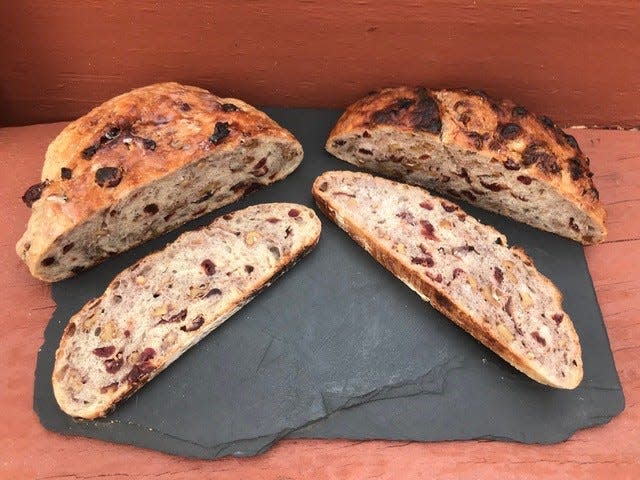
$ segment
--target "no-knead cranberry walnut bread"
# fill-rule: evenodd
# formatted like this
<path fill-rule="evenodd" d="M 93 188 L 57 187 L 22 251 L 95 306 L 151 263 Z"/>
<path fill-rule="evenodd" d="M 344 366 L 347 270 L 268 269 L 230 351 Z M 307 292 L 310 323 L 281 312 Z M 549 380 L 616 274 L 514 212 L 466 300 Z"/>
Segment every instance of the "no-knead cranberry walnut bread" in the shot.
<path fill-rule="evenodd" d="M 262 112 L 237 99 L 218 97 L 203 89 L 171 83 L 162 83 L 131 91 L 106 102 L 67 126 L 48 148 L 42 175 L 42 182 L 29 188 L 22 199 L 33 209 L 26 232 L 17 244 L 17 251 L 35 277 L 51 282 L 66 278 L 116 253 L 121 252 L 235 200 L 257 186 L 267 185 L 288 176 L 301 162 L 303 151 L 296 139 Z"/>
<path fill-rule="evenodd" d="M 351 105 L 341 117 L 327 140 L 326 149 L 338 158 L 371 171 L 434 190 L 508 216 L 525 223 L 587 244 L 600 242 L 606 237 L 605 212 L 591 178 L 588 159 L 581 151 L 575 139 L 558 128 L 549 118 L 537 116 L 507 100 L 495 101 L 482 92 L 466 90 L 434 90 L 401 87 L 385 89 L 375 92 Z"/>
<path fill-rule="evenodd" d="M 320 221 L 311 209 L 295 204 L 261 204 L 217 218 L 206 228 L 185 233 L 163 250 L 145 258 L 116 276 L 101 297 L 91 301 L 69 320 L 57 351 L 53 375 L 54 394 L 61 408 L 69 415 L 88 419 L 103 416 L 119 402 L 141 387 L 270 284 L 274 278 L 317 244 L 321 228 Z"/>
<path fill-rule="evenodd" d="M 483 225 L 450 202 L 431 195 L 422 189 L 363 173 L 351 172 L 327 172 L 317 178 L 313 186 L 313 194 L 320 208 L 378 261 L 433 306 L 519 370 L 538 382 L 560 388 L 573 389 L 580 383 L 583 374 L 580 344 L 569 315 L 562 309 L 562 296 L 553 284 L 536 270 L 530 258 L 521 250 L 507 246 L 505 237 L 492 227 Z"/>

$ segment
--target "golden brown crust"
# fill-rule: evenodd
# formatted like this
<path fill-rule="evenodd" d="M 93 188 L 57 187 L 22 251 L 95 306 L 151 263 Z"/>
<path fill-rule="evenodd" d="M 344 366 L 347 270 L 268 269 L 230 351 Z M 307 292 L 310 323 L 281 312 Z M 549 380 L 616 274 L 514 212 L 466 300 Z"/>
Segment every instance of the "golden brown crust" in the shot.
<path fill-rule="evenodd" d="M 46 153 L 41 186 L 30 190 L 24 201 L 33 207 L 32 218 L 37 216 L 37 221 L 30 222 L 28 232 L 16 247 L 18 254 L 25 259 L 34 275 L 45 278 L 37 274 L 37 263 L 55 239 L 128 196 L 140 186 L 149 184 L 186 165 L 214 153 L 218 154 L 233 150 L 259 137 L 268 137 L 298 144 L 292 134 L 278 125 L 264 113 L 237 99 L 218 97 L 203 89 L 171 82 L 156 84 L 133 90 L 109 100 L 67 126 L 50 145 Z M 42 197 L 53 201 L 38 201 Z"/>
<path fill-rule="evenodd" d="M 573 389 L 582 381 L 582 368 L 576 377 L 563 379 L 565 383 L 556 383 L 542 373 L 530 359 L 507 347 L 504 342 L 474 319 L 471 313 L 456 303 L 441 285 L 437 285 L 415 270 L 410 268 L 398 252 L 384 248 L 371 234 L 346 218 L 339 215 L 330 205 L 320 186 L 325 180 L 320 176 L 314 182 L 312 192 L 317 205 L 324 214 L 343 229 L 360 245 L 388 270 L 410 287 L 435 308 L 482 343 L 526 375 L 540 383 L 558 388 Z M 532 260 L 523 250 L 517 247 L 510 248 L 530 267 L 535 268 Z M 550 280 L 541 275 L 561 305 L 562 295 Z M 577 348 L 580 357 L 580 344 L 576 331 L 571 327 L 569 334 Z M 502 236 L 501 233 L 489 226 L 494 230 L 497 236 Z"/>
<path fill-rule="evenodd" d="M 365 133 L 380 128 L 394 128 L 408 133 L 429 135 L 447 145 L 452 145 L 481 154 L 489 160 L 495 159 L 511 170 L 522 170 L 526 175 L 554 186 L 561 194 L 577 203 L 606 234 L 605 222 L 606 214 L 593 183 L 588 160 L 579 147 L 574 137 L 566 134 L 547 117 L 534 114 L 508 100 L 495 100 L 483 92 L 465 89 L 449 90 L 429 90 L 422 88 L 397 87 L 384 89 L 372 93 L 348 107 L 331 132 L 326 144 L 328 149 L 343 136 L 354 132 Z"/>
<path fill-rule="evenodd" d="M 111 99 L 67 126 L 50 145 L 46 154 L 41 180 L 50 182 L 41 196 L 55 194 L 79 199 L 65 204 L 64 215 L 78 221 L 124 197 L 138 185 L 150 182 L 196 159 L 204 157 L 213 150 L 232 150 L 241 142 L 259 135 L 296 139 L 262 112 L 239 100 L 218 97 L 200 88 L 171 83 L 163 83 L 140 88 Z M 94 179 L 98 166 L 123 169 L 122 177 L 116 188 L 101 187 Z M 229 134 L 217 144 L 209 140 L 216 130 L 217 123 L 228 123 Z M 102 140 L 114 128 L 120 131 L 111 142 Z M 63 167 L 71 170 L 71 180 L 62 180 L 61 174 Z M 234 105 L 234 110 L 225 111 L 225 105 Z"/>

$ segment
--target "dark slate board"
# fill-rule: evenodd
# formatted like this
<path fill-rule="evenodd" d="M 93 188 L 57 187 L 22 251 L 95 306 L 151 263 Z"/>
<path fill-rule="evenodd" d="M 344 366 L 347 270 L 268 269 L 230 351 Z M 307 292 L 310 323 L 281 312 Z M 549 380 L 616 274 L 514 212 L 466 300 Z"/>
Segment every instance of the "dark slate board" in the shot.
<path fill-rule="evenodd" d="M 465 205 L 465 210 L 506 233 L 511 243 L 524 246 L 542 272 L 551 278 L 565 295 L 565 306 L 574 321 L 582 343 L 585 376 L 580 388 L 570 392 L 544 387 L 522 375 L 430 307 L 372 259 L 324 216 L 322 238 L 316 250 L 104 420 L 76 422 L 57 409 L 50 382 L 55 350 L 69 317 L 91 298 L 100 295 L 113 276 L 139 258 L 175 239 L 181 232 L 212 221 L 212 214 L 53 287 L 57 308 L 45 332 L 45 341 L 39 353 L 36 371 L 34 407 L 43 425 L 50 430 L 146 447 L 179 455 L 212 458 L 228 455 L 255 455 L 283 437 L 426 440 L 488 438 L 530 443 L 552 443 L 568 439 L 576 430 L 605 423 L 624 409 L 624 399 L 581 245 Z M 313 206 L 310 190 L 313 179 L 324 170 L 351 168 L 323 151 L 325 138 L 337 118 L 338 112 L 300 109 L 267 109 L 268 113 L 295 134 L 305 148 L 305 158 L 300 168 L 283 182 L 254 193 L 237 204 L 221 209 L 216 215 L 261 202 L 293 201 Z"/>

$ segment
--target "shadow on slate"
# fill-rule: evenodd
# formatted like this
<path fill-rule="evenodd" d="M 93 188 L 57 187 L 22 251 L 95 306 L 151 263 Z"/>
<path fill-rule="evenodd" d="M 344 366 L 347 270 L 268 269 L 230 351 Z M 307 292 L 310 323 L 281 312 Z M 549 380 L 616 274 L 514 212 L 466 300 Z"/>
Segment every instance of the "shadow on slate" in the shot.
<path fill-rule="evenodd" d="M 50 430 L 146 447 L 178 455 L 213 458 L 229 455 L 246 456 L 263 452 L 282 437 L 421 440 L 498 439 L 530 443 L 552 443 L 568 439 L 576 430 L 607 422 L 624 408 L 624 399 L 581 245 L 465 205 L 465 210 L 506 234 L 511 244 L 523 245 L 543 274 L 551 278 L 565 295 L 564 305 L 574 322 L 582 343 L 585 377 L 578 390 L 562 391 L 542 386 L 522 375 L 421 300 L 322 215 L 323 233 L 317 249 L 107 417 L 97 421 L 75 421 L 58 410 L 50 383 L 54 354 L 69 317 L 91 298 L 99 296 L 116 273 L 190 229 L 209 223 L 215 216 L 259 202 L 292 201 L 314 207 L 310 189 L 315 176 L 328 169 L 354 169 L 324 152 L 324 142 L 339 113 L 305 109 L 266 109 L 271 116 L 295 134 L 306 150 L 302 164 L 290 177 L 169 234 L 116 257 L 72 279 L 55 284 L 51 291 L 58 306 L 45 332 L 45 340 L 37 359 L 34 407 L 43 425 Z"/>

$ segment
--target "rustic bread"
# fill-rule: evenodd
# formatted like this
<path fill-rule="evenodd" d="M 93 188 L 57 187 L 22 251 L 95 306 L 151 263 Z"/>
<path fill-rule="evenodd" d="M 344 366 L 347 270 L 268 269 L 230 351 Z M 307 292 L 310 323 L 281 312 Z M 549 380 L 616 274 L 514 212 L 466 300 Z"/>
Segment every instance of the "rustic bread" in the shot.
<path fill-rule="evenodd" d="M 506 238 L 492 227 L 483 225 L 450 202 L 429 194 L 423 189 L 359 172 L 326 172 L 317 178 L 313 186 L 313 194 L 320 208 L 378 261 L 433 306 L 519 370 L 538 382 L 560 388 L 573 389 L 580 383 L 583 375 L 580 344 L 569 315 L 562 308 L 562 295 L 551 282 L 536 270 L 530 258 L 520 249 L 507 247 Z"/>
<path fill-rule="evenodd" d="M 318 242 L 321 227 L 320 222 L 313 210 L 299 205 L 282 203 L 256 205 L 218 218 L 205 228 L 185 233 L 163 250 L 148 256 L 117 275 L 100 298 L 92 300 L 70 319 L 57 350 L 52 380 L 55 396 L 62 410 L 71 416 L 91 419 L 103 416 L 119 402 L 141 387 L 270 284 L 276 276 L 294 263 Z"/>
<path fill-rule="evenodd" d="M 237 99 L 218 97 L 202 89 L 171 83 L 162 83 L 131 91 L 106 102 L 67 126 L 49 146 L 42 174 L 42 182 L 29 188 L 22 199 L 33 209 L 26 232 L 15 247 L 35 277 L 51 282 L 66 278 L 105 259 L 170 230 L 190 220 L 236 200 L 255 187 L 270 184 L 287 176 L 299 165 L 303 154 L 302 147 L 293 136 L 263 113 Z"/>
<path fill-rule="evenodd" d="M 385 89 L 371 94 L 350 106 L 339 120 L 327 140 L 326 149 L 338 158 L 368 170 L 403 181 L 435 190 L 441 193 L 505 215 L 533 226 L 588 244 L 600 242 L 606 237 L 605 212 L 591 178 L 588 159 L 581 151 L 575 139 L 561 130 L 547 117 L 539 117 L 507 100 L 495 101 L 482 92 L 466 90 L 433 90 L 401 87 Z"/>

